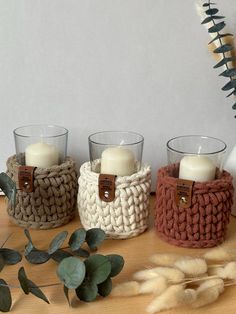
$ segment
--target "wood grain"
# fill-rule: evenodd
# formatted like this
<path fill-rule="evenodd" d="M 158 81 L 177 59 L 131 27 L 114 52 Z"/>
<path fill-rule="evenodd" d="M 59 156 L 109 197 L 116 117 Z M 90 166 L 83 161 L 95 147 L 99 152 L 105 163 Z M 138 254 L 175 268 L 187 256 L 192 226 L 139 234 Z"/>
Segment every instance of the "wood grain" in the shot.
<path fill-rule="evenodd" d="M 50 305 L 30 295 L 24 295 L 20 289 L 16 288 L 12 288 L 13 298 L 13 302 L 12 313 L 38 314 L 47 313 L 55 314 L 74 313 L 92 314 L 96 313 L 111 314 L 119 314 L 123 313 L 128 314 L 141 314 L 145 313 L 145 309 L 152 299 L 152 295 L 123 298 L 99 298 L 95 301 L 90 303 L 86 303 L 78 301 L 71 292 L 72 303 L 73 307 L 69 307 L 62 290 L 62 285 L 43 288 L 44 292 L 50 300 Z M 195 256 L 204 252 L 204 249 L 186 249 L 173 246 L 166 243 L 159 239 L 153 228 L 153 221 L 152 216 L 150 216 L 150 229 L 138 237 L 126 240 L 106 240 L 99 250 L 100 253 L 105 254 L 117 253 L 123 256 L 125 260 L 125 266 L 121 274 L 113 279 L 114 284 L 132 279 L 132 274 L 136 271 L 150 266 L 148 259 L 151 254 L 158 252 L 169 252 Z M 51 284 L 59 282 L 55 273 L 56 267 L 56 263 L 51 261 L 41 265 L 31 265 L 24 258 L 22 262 L 14 266 L 6 266 L 1 273 L 0 277 L 6 280 L 10 285 L 18 285 L 17 274 L 19 267 L 23 265 L 30 279 L 39 285 Z M 4 197 L 0 197 L 0 246 L 9 235 L 12 234 L 5 247 L 13 248 L 22 252 L 27 241 L 22 228 L 12 224 L 6 211 L 6 205 Z M 218 301 L 201 309 L 195 310 L 186 307 L 182 307 L 177 309 L 164 312 L 168 314 L 175 313 L 180 313 L 199 314 L 205 311 L 209 314 L 216 314 L 227 312 L 227 314 L 236 313 L 236 286 L 226 287 L 225 292 L 221 295 Z M 70 233 L 80 226 L 79 218 L 77 217 L 72 222 L 62 227 L 51 230 L 31 230 L 31 234 L 34 242 L 37 247 L 43 249 L 47 248 L 51 238 L 61 231 L 66 230 Z M 236 218 L 231 217 L 231 221 L 225 246 L 230 247 L 236 247 Z M 154 196 L 151 196 L 151 210 L 154 206 Z"/>

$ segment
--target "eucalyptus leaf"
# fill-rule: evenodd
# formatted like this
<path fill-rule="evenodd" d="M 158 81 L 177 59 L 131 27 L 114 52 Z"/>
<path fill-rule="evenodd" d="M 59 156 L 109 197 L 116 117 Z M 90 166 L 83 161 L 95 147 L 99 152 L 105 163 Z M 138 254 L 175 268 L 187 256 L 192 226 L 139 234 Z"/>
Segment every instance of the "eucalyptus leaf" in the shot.
<path fill-rule="evenodd" d="M 1 174 L 0 172 L 0 187 L 4 193 L 14 206 L 16 202 L 16 187 L 15 183 L 7 174 L 2 172 Z"/>
<path fill-rule="evenodd" d="M 98 288 L 96 284 L 94 282 L 90 281 L 85 281 L 83 284 L 76 289 L 76 294 L 80 300 L 87 302 L 89 302 L 93 301 L 96 297 L 98 292 Z"/>
<path fill-rule="evenodd" d="M 3 312 L 9 312 L 12 304 L 12 300 L 11 293 L 9 287 L 8 287 L 6 282 L 2 279 L 0 279 L 0 311 Z"/>
<path fill-rule="evenodd" d="M 20 283 L 21 287 L 25 294 L 29 294 L 30 290 L 29 286 L 28 279 L 25 272 L 24 267 L 21 267 L 18 272 L 18 279 Z"/>
<path fill-rule="evenodd" d="M 235 96 L 236 94 L 236 89 L 233 90 L 233 91 L 229 93 L 226 97 L 229 97 L 234 94 Z"/>
<path fill-rule="evenodd" d="M 33 243 L 32 239 L 30 235 L 30 233 L 28 229 L 24 229 L 24 232 L 27 238 L 32 245 L 33 245 Z"/>
<path fill-rule="evenodd" d="M 214 20 L 224 19 L 226 17 L 224 16 L 220 16 L 214 15 L 210 17 Z"/>
<path fill-rule="evenodd" d="M 205 18 L 201 23 L 201 24 L 205 24 L 211 22 L 213 20 L 212 17 L 213 16 L 209 16 Z"/>
<path fill-rule="evenodd" d="M 210 2 L 206 3 L 205 3 L 201 6 L 206 7 L 207 7 L 211 5 L 214 5 L 216 3 Z"/>
<path fill-rule="evenodd" d="M 73 255 L 69 252 L 65 251 L 61 249 L 59 249 L 51 255 L 51 258 L 55 261 L 59 263 L 60 262 L 65 258 L 70 257 Z"/>
<path fill-rule="evenodd" d="M 219 40 L 220 38 L 229 37 L 227 36 L 232 36 L 234 35 L 230 33 L 227 33 L 223 34 L 218 34 L 207 44 L 210 44 L 216 40 Z"/>
<path fill-rule="evenodd" d="M 33 264 L 41 264 L 47 262 L 50 258 L 50 254 L 49 256 L 48 252 L 40 250 L 34 248 L 29 254 L 24 257 L 28 260 L 27 261 Z"/>
<path fill-rule="evenodd" d="M 56 236 L 51 242 L 49 246 L 48 253 L 48 254 L 52 254 L 59 249 L 65 240 L 68 234 L 68 232 L 66 231 L 64 231 L 62 232 L 57 235 Z"/>
<path fill-rule="evenodd" d="M 68 302 L 69 306 L 71 306 L 69 296 L 69 290 L 64 284 L 63 289 L 63 291 L 66 298 Z"/>
<path fill-rule="evenodd" d="M 33 249 L 35 249 L 32 243 L 31 242 L 27 242 L 29 243 L 25 246 L 24 254 L 25 256 L 29 254 Z"/>
<path fill-rule="evenodd" d="M 215 8 L 212 8 L 207 10 L 204 12 L 208 15 L 214 15 L 218 13 L 219 11 L 219 10 Z"/>
<path fill-rule="evenodd" d="M 110 277 L 113 277 L 119 274 L 123 268 L 124 264 L 124 260 L 122 256 L 115 254 L 109 254 L 111 255 L 106 255 L 106 256 L 109 260 L 111 264 L 111 268 Z"/>
<path fill-rule="evenodd" d="M 96 284 L 100 284 L 101 282 L 105 281 L 110 274 L 111 270 L 111 264 L 109 258 L 105 256 L 99 254 L 95 254 L 86 259 L 84 263 L 85 263 L 86 269 L 86 277 L 89 277 L 90 281 L 94 282 Z"/>
<path fill-rule="evenodd" d="M 81 228 L 80 228 L 76 230 L 72 233 L 72 234 L 69 240 L 69 245 L 72 251 L 75 251 L 79 249 L 84 242 L 86 237 L 86 233 L 85 229 Z"/>
<path fill-rule="evenodd" d="M 220 76 L 228 77 L 235 76 L 236 74 L 236 68 L 230 68 L 232 69 L 228 69 L 221 73 Z"/>
<path fill-rule="evenodd" d="M 219 16 L 213 15 L 215 16 L 209 16 L 204 19 L 201 23 L 202 24 L 206 24 L 214 20 L 217 20 L 225 18 L 224 16 Z"/>
<path fill-rule="evenodd" d="M 223 53 L 233 50 L 233 46 L 229 44 L 223 44 L 225 45 L 221 45 L 221 46 L 216 48 L 213 52 L 216 53 Z"/>
<path fill-rule="evenodd" d="M 221 31 L 225 26 L 225 22 L 223 21 L 221 22 L 216 24 L 209 28 L 208 31 L 210 33 L 215 33 Z"/>
<path fill-rule="evenodd" d="M 221 90 L 226 91 L 232 89 L 232 88 L 236 88 L 236 80 L 231 80 L 221 88 L 223 89 Z"/>
<path fill-rule="evenodd" d="M 97 250 L 97 248 L 104 240 L 106 236 L 104 231 L 102 229 L 98 228 L 93 228 L 88 230 L 87 229 L 86 236 L 86 241 L 90 249 L 93 251 Z"/>
<path fill-rule="evenodd" d="M 79 256 L 85 258 L 89 257 L 90 253 L 86 250 L 82 248 L 80 248 L 72 253 L 77 256 Z"/>
<path fill-rule="evenodd" d="M 233 110 L 236 110 L 236 102 L 232 107 Z"/>
<path fill-rule="evenodd" d="M 0 254 L 3 258 L 5 262 L 5 264 L 10 265 L 14 265 L 21 261 L 22 259 L 22 258 L 21 254 L 17 251 L 12 249 L 4 248 L 0 248 Z"/>
<path fill-rule="evenodd" d="M 0 272 L 1 272 L 5 265 L 5 262 L 3 257 L 0 253 Z"/>
<path fill-rule="evenodd" d="M 30 233 L 28 229 L 24 229 L 24 232 L 29 242 L 28 243 L 25 248 L 25 253 L 24 251 L 25 256 L 29 254 L 33 249 L 35 249 L 33 244 L 32 239 L 30 235 Z"/>
<path fill-rule="evenodd" d="M 105 297 L 109 295 L 112 289 L 112 281 L 110 277 L 108 277 L 105 281 L 98 285 L 98 292 L 101 296 Z"/>
<path fill-rule="evenodd" d="M 222 66 L 228 63 L 229 62 L 236 61 L 236 57 L 229 57 L 225 58 L 225 56 L 223 59 L 214 66 L 214 68 L 217 68 Z"/>
<path fill-rule="evenodd" d="M 30 293 L 46 302 L 47 303 L 49 304 L 49 302 L 47 298 L 40 288 L 33 282 L 32 281 L 28 279 L 29 291 Z"/>
<path fill-rule="evenodd" d="M 83 282 L 85 275 L 85 267 L 84 263 L 77 258 L 75 257 L 70 257 L 63 259 L 58 266 L 57 271 L 57 275 L 67 288 L 71 289 L 75 289 Z"/>

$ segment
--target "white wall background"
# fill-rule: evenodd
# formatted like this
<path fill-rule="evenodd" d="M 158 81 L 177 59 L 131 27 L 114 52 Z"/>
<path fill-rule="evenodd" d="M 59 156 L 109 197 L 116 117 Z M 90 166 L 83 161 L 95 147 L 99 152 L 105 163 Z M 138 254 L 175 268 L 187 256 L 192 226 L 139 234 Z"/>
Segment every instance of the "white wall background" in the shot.
<path fill-rule="evenodd" d="M 154 182 L 157 168 L 166 164 L 166 141 L 172 137 L 187 134 L 203 134 L 221 138 L 229 145 L 229 151 L 236 142 L 236 121 L 233 117 L 235 113 L 231 108 L 234 99 L 225 99 L 226 94 L 221 89 L 226 80 L 217 76 L 220 72 L 212 68 L 215 62 L 207 50 L 208 35 L 195 11 L 194 0 L 57 0 L 0 0 L 0 170 L 4 171 L 7 157 L 15 152 L 12 130 L 16 127 L 29 124 L 41 123 L 61 125 L 69 129 L 69 153 L 80 164 L 88 159 L 88 149 L 87 138 L 90 133 L 105 130 L 133 130 L 145 136 L 144 160 L 152 164 Z M 219 0 L 218 5 L 222 15 L 227 16 L 228 30 L 236 35 L 236 13 L 235 0 Z"/>

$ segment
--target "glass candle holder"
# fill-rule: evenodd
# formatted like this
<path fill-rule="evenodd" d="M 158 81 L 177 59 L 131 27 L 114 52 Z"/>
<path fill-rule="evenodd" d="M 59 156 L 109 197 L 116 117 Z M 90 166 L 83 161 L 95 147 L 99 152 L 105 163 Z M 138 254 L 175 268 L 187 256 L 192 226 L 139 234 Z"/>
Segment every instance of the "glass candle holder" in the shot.
<path fill-rule="evenodd" d="M 137 133 L 132 132 L 114 131 L 108 131 L 102 132 L 95 133 L 89 136 L 89 149 L 91 166 L 91 170 L 98 173 L 110 174 L 120 176 L 124 176 L 131 175 L 136 172 L 140 170 L 141 165 L 142 161 L 142 156 L 144 140 L 143 136 Z"/>
<path fill-rule="evenodd" d="M 67 150 L 68 130 L 64 128 L 59 126 L 49 125 L 30 125 L 24 126 L 18 128 L 13 131 L 14 135 L 16 152 L 16 157 L 19 164 L 29 166 L 44 168 L 50 167 L 54 165 L 58 165 L 65 161 L 67 154 Z"/>
<path fill-rule="evenodd" d="M 189 180 L 201 182 L 214 180 L 216 176 L 219 177 L 222 170 L 223 162 L 223 157 L 226 151 L 226 145 L 223 141 L 213 137 L 197 135 L 188 135 L 186 136 L 181 136 L 170 139 L 167 143 L 167 150 L 168 164 L 179 164 L 179 178 Z"/>

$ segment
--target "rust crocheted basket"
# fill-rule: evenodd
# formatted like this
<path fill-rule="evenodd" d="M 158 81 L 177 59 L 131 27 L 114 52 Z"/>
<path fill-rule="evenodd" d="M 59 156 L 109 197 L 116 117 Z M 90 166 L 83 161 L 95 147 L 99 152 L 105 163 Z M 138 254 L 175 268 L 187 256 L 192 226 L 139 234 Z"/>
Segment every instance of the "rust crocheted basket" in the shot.
<path fill-rule="evenodd" d="M 22 227 L 40 229 L 48 229 L 58 227 L 67 223 L 73 218 L 76 212 L 77 208 L 78 177 L 75 166 L 75 162 L 69 157 L 67 157 L 64 163 L 48 168 L 35 168 L 33 181 L 34 191 L 29 193 L 19 189 L 18 174 L 20 164 L 16 161 L 16 157 L 15 155 L 8 158 L 7 163 L 7 173 L 16 183 L 17 189 L 16 202 L 15 206 L 8 207 L 8 213 L 12 221 Z"/>
<path fill-rule="evenodd" d="M 228 172 L 223 171 L 220 177 L 212 181 L 206 182 L 194 182 L 192 192 L 192 196 L 191 205 L 187 208 L 183 208 L 177 205 L 175 199 L 176 188 L 178 180 L 178 175 L 179 165 L 171 165 L 159 169 L 157 179 L 156 209 L 155 216 L 155 227 L 160 237 L 170 243 L 178 246 L 199 248 L 202 247 L 212 247 L 218 245 L 224 241 L 226 235 L 233 199 L 233 192 L 232 177 Z"/>

